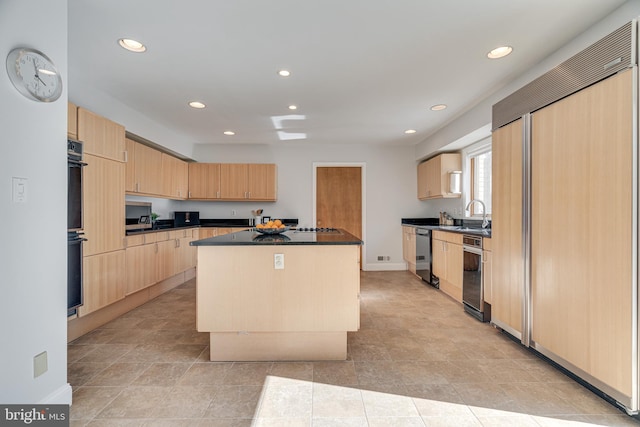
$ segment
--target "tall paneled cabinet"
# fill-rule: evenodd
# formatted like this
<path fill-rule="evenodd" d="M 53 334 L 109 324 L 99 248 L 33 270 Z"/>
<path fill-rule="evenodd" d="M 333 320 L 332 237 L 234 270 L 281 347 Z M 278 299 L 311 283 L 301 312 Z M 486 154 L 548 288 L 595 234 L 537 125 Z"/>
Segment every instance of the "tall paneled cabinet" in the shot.
<path fill-rule="evenodd" d="M 631 47 L 637 46 L 637 23 L 633 21 L 496 104 L 493 110 L 492 322 L 521 340 L 522 344 L 538 351 L 620 404 L 629 414 L 638 412 L 640 381 L 638 371 L 638 166 L 638 68 Z"/>
<path fill-rule="evenodd" d="M 78 108 L 78 139 L 84 142 L 84 154 L 83 159 L 87 166 L 83 168 L 83 184 L 84 230 L 86 241 L 83 246 L 83 284 L 84 304 L 80 307 L 78 312 L 81 317 L 124 298 L 125 294 L 125 252 L 124 248 L 125 222 L 125 127 L 82 108 Z"/>

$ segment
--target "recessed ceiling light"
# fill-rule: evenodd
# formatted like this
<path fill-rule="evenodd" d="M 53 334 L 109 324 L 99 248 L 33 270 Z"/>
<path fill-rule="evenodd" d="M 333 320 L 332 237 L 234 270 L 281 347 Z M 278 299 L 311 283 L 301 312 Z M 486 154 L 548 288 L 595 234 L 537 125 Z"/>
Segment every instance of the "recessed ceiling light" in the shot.
<path fill-rule="evenodd" d="M 413 134 L 417 132 L 415 129 L 407 129 L 409 130 L 405 130 L 404 133 L 407 134 Z"/>
<path fill-rule="evenodd" d="M 501 46 L 490 51 L 487 55 L 488 58 L 492 59 L 496 59 L 504 57 L 508 55 L 512 52 L 513 48 L 510 46 Z"/>
<path fill-rule="evenodd" d="M 189 106 L 193 107 L 191 108 L 202 109 L 206 107 L 207 106 L 203 103 L 198 101 L 191 101 L 190 103 L 189 101 Z"/>
<path fill-rule="evenodd" d="M 436 104 L 438 105 L 434 105 L 431 107 L 429 108 L 433 111 L 439 111 L 443 110 L 447 108 L 447 105 L 443 104 Z"/>
<path fill-rule="evenodd" d="M 282 69 L 284 70 L 278 70 L 278 74 L 283 77 L 289 77 L 291 75 L 290 71 Z"/>
<path fill-rule="evenodd" d="M 298 107 L 295 105 L 290 105 L 289 104 L 288 109 L 292 110 L 296 110 Z"/>
<path fill-rule="evenodd" d="M 235 135 L 235 132 L 231 131 L 224 131 L 223 134 L 228 136 L 232 136 Z"/>
<path fill-rule="evenodd" d="M 118 40 L 119 45 L 125 49 L 129 50 L 130 51 L 138 53 L 145 52 L 146 50 L 146 46 L 140 42 L 132 39 L 130 39 L 123 38 Z"/>

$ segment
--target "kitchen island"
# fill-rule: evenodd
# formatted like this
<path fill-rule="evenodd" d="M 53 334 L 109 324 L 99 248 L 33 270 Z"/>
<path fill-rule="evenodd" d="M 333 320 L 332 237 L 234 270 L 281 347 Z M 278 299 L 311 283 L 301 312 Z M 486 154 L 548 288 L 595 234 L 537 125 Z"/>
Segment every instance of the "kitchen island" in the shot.
<path fill-rule="evenodd" d="M 190 242 L 197 247 L 197 331 L 210 333 L 210 361 L 315 360 L 345 360 L 347 356 L 347 331 L 357 331 L 359 326 L 360 265 L 359 261 L 361 240 L 345 231 L 337 228 L 311 231 L 290 230 L 278 235 L 263 235 L 250 230 Z"/>

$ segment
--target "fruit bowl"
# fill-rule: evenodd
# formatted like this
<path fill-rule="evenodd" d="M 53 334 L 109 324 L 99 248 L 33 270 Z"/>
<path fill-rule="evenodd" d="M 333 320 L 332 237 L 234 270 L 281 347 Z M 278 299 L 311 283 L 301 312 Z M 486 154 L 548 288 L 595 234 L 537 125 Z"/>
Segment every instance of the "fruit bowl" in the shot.
<path fill-rule="evenodd" d="M 282 228 L 255 228 L 254 230 L 259 233 L 272 235 L 275 234 L 280 234 L 284 232 L 289 230 L 289 227 L 286 227 Z"/>

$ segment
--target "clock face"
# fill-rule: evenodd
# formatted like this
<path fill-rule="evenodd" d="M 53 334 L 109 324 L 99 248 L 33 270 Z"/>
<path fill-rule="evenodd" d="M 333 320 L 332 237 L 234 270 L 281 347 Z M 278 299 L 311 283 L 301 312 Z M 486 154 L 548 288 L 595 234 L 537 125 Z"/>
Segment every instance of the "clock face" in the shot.
<path fill-rule="evenodd" d="M 52 61 L 44 54 L 34 49 L 22 48 L 18 48 L 11 51 L 7 57 L 7 72 L 13 84 L 19 92 L 28 98 L 37 101 L 48 102 L 52 102 L 58 99 L 62 92 L 62 81 L 59 73 Z"/>

